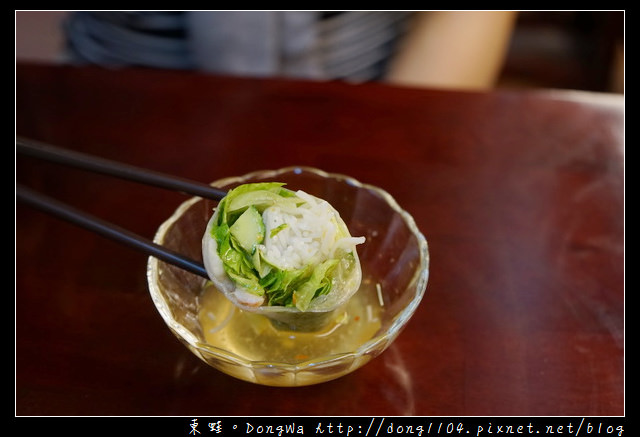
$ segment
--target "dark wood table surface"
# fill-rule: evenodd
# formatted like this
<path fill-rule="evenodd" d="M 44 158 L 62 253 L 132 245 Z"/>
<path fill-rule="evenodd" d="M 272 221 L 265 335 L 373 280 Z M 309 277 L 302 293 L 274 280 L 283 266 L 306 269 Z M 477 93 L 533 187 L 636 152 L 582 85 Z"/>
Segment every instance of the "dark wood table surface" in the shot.
<path fill-rule="evenodd" d="M 21 204 L 16 203 L 15 250 L 15 413 L 19 416 L 303 416 L 307 415 L 346 416 L 471 416 L 624 415 L 624 102 L 622 96 L 565 92 L 499 90 L 489 93 L 410 89 L 377 84 L 360 85 L 281 80 L 226 78 L 188 72 L 125 70 L 18 64 L 16 68 L 16 135 L 204 182 L 263 169 L 302 164 L 349 175 L 388 190 L 415 219 L 430 244 L 431 266 L 426 295 L 411 322 L 386 352 L 354 373 L 329 383 L 299 388 L 271 388 L 236 380 L 202 363 L 173 336 L 154 307 L 146 288 L 146 255 Z M 16 180 L 149 238 L 187 195 L 16 156 Z"/>

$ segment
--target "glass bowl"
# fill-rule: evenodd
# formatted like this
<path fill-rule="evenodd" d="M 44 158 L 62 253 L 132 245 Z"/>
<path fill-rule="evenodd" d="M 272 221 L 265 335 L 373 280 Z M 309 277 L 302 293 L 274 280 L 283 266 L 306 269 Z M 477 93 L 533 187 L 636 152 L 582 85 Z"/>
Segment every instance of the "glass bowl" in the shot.
<path fill-rule="evenodd" d="M 335 312 L 334 320 L 318 332 L 296 332 L 283 329 L 263 316 L 242 311 L 232 305 L 209 281 L 152 257 L 148 261 L 147 276 L 150 293 L 156 307 L 171 331 L 200 359 L 222 372 L 242 380 L 269 386 L 303 386 L 329 381 L 353 372 L 383 352 L 398 336 L 416 310 L 425 292 L 429 269 L 429 254 L 426 240 L 409 214 L 400 207 L 390 194 L 379 188 L 361 183 L 350 177 L 307 167 L 289 167 L 277 170 L 260 171 L 216 181 L 211 185 L 227 190 L 243 183 L 273 181 L 286 183 L 287 188 L 304 191 L 326 200 L 339 212 L 353 236 L 366 236 L 366 243 L 357 246 L 363 273 L 361 287 L 345 307 Z M 154 238 L 155 242 L 197 260 L 202 260 L 202 236 L 217 202 L 199 198 L 192 198 L 183 203 L 159 228 Z"/>

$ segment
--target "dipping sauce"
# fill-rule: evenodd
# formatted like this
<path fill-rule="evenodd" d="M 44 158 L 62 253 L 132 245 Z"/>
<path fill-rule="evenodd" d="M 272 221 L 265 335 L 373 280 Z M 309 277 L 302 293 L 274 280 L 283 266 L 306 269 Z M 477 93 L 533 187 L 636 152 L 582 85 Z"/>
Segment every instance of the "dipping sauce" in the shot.
<path fill-rule="evenodd" d="M 381 326 L 381 314 L 384 309 L 375 285 L 367 281 L 362 281 L 361 287 L 345 306 L 335 311 L 333 318 L 322 330 L 313 332 L 301 332 L 279 329 L 265 316 L 244 311 L 236 307 L 219 291 L 210 282 L 203 290 L 199 299 L 199 322 L 206 341 L 209 345 L 229 351 L 246 360 L 276 362 L 293 364 L 341 353 L 352 352 L 374 336 Z"/>

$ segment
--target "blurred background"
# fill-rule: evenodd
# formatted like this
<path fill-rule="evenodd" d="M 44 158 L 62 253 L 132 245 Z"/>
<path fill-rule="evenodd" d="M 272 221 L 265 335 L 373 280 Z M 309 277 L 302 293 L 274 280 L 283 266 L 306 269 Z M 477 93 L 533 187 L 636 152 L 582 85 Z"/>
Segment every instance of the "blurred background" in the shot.
<path fill-rule="evenodd" d="M 518 15 L 504 64 L 496 87 L 505 88 L 552 88 L 619 93 L 624 93 L 624 11 L 521 11 Z M 64 41 L 60 25 L 68 12 L 62 11 L 16 11 L 16 61 L 60 62 Z"/>
<path fill-rule="evenodd" d="M 620 11 L 567 11 L 557 12 L 520 12 L 512 38 L 500 82 L 501 86 L 528 86 L 552 88 L 561 88 L 620 93 L 624 93 L 624 12 Z"/>

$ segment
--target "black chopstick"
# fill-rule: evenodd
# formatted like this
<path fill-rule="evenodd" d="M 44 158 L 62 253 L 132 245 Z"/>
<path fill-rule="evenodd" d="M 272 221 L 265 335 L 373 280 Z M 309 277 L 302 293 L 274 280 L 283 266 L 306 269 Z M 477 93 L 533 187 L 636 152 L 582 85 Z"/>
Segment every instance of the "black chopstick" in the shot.
<path fill-rule="evenodd" d="M 220 200 L 226 195 L 225 191 L 217 189 L 209 185 L 126 164 L 117 162 L 94 156 L 64 149 L 48 144 L 28 139 L 16 137 L 16 152 L 24 155 L 86 170 L 109 175 L 158 187 L 165 188 L 214 200 Z"/>
<path fill-rule="evenodd" d="M 170 189 L 208 199 L 221 200 L 227 193 L 206 184 L 185 179 L 82 153 L 60 148 L 49 144 L 28 139 L 16 137 L 16 152 L 27 156 L 121 178 L 158 187 Z M 31 206 L 136 249 L 195 274 L 208 279 L 207 272 L 202 264 L 120 227 L 91 215 L 16 183 L 16 199 Z"/>
<path fill-rule="evenodd" d="M 81 211 L 63 203 L 16 183 L 16 199 L 24 203 L 104 236 L 150 255 L 202 277 L 208 279 L 207 271 L 202 264 L 120 227 Z"/>

